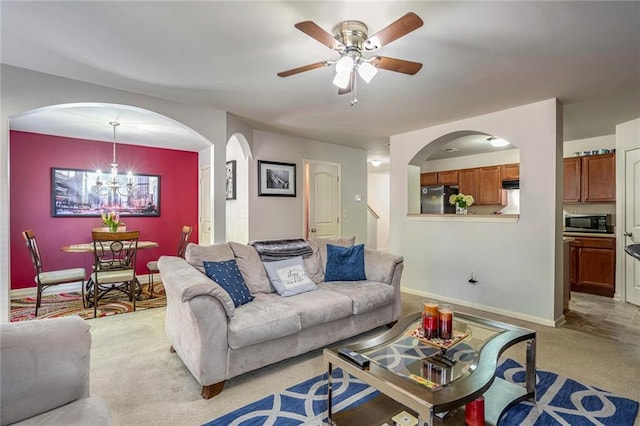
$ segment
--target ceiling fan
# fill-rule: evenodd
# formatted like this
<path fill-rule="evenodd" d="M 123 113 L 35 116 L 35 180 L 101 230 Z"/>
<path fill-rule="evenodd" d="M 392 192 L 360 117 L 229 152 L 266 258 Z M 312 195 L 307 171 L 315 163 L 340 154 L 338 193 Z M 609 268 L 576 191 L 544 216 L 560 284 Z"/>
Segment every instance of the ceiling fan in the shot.
<path fill-rule="evenodd" d="M 333 82 L 339 89 L 338 94 L 352 93 L 351 106 L 358 102 L 355 96 L 356 84 L 356 71 L 365 82 L 369 83 L 378 71 L 378 68 L 412 75 L 417 73 L 422 67 L 421 63 L 377 55 L 366 58 L 362 53 L 373 52 L 422 26 L 424 22 L 415 13 L 410 12 L 395 21 L 373 35 L 369 37 L 367 27 L 363 22 L 350 20 L 341 22 L 333 28 L 333 35 L 326 31 L 312 21 L 305 21 L 295 24 L 296 28 L 333 50 L 341 54 L 337 60 L 326 60 L 281 72 L 276 75 L 286 77 L 319 68 L 330 66 L 335 64 L 336 72 Z"/>

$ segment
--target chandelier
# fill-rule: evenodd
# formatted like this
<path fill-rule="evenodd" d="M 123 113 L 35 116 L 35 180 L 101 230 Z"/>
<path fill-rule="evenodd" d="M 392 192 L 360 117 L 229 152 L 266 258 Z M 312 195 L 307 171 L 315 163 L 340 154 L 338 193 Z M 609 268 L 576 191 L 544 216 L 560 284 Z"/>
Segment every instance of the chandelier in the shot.
<path fill-rule="evenodd" d="M 108 122 L 113 128 L 113 160 L 111 164 L 111 172 L 108 176 L 106 182 L 103 182 L 102 177 L 102 173 L 99 168 L 96 172 L 97 177 L 96 180 L 97 191 L 102 195 L 113 194 L 114 197 L 117 194 L 128 197 L 133 193 L 133 176 L 131 171 L 128 172 L 126 182 L 121 182 L 118 177 L 118 164 L 116 158 L 116 127 L 121 124 L 118 122 Z"/>

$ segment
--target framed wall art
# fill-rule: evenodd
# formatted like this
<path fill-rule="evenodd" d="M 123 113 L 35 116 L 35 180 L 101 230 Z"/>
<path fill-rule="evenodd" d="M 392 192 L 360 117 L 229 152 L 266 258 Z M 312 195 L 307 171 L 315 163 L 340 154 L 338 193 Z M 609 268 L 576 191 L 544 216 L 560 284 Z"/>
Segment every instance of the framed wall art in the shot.
<path fill-rule="evenodd" d="M 236 160 L 226 162 L 226 175 L 225 188 L 226 200 L 236 200 Z"/>
<path fill-rule="evenodd" d="M 284 163 L 258 160 L 258 196 L 277 196 L 296 197 L 296 164 L 292 163 Z"/>
<path fill-rule="evenodd" d="M 51 168 L 51 185 L 52 217 L 84 217 L 99 216 L 106 211 L 115 211 L 121 216 L 142 216 L 155 217 L 160 216 L 160 176 L 154 175 L 133 175 L 130 179 L 132 190 L 130 195 L 127 191 L 128 176 L 124 174 L 118 174 L 118 181 L 124 184 L 119 190 L 108 189 L 106 183 L 100 187 L 96 184 L 98 175 L 95 171 L 79 169 Z M 103 182 L 107 179 L 103 178 Z"/>

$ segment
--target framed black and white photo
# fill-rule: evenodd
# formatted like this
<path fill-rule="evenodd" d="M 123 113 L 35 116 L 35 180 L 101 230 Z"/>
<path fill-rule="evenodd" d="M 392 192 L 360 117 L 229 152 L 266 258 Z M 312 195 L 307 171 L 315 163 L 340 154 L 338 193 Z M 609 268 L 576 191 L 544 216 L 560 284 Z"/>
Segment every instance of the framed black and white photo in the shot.
<path fill-rule="evenodd" d="M 236 160 L 226 162 L 226 187 L 225 185 L 226 200 L 236 200 Z"/>
<path fill-rule="evenodd" d="M 296 197 L 296 164 L 265 161 L 258 160 L 258 196 L 279 196 Z"/>

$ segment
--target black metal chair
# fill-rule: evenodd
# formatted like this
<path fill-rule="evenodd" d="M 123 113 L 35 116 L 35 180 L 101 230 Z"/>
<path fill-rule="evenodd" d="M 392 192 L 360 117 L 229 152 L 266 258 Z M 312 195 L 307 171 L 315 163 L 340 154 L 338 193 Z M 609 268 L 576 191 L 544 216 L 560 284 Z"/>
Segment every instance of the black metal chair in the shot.
<path fill-rule="evenodd" d="M 636 244 L 632 244 L 625 247 L 625 252 L 631 256 L 638 260 L 640 260 L 640 243 L 634 243 Z"/>
<path fill-rule="evenodd" d="M 191 226 L 183 226 L 178 246 L 177 256 L 184 258 L 187 244 L 188 244 L 189 237 L 193 229 Z M 148 270 L 148 286 L 150 293 L 150 298 L 154 297 L 153 296 L 153 274 L 158 273 L 159 271 L 157 263 L 157 260 L 148 262 L 146 265 Z"/>
<path fill-rule="evenodd" d="M 35 316 L 38 316 L 38 310 L 41 304 L 43 291 L 48 287 L 66 283 L 81 282 L 83 297 L 83 307 L 84 305 L 84 284 L 86 273 L 85 268 L 75 268 L 59 270 L 45 271 L 43 269 L 41 256 L 35 235 L 33 230 L 30 229 L 22 232 L 23 237 L 29 250 L 34 268 L 36 273 L 35 280 L 37 284 L 37 293 L 35 311 Z"/>
<path fill-rule="evenodd" d="M 94 310 L 94 317 L 97 317 L 97 302 L 107 293 L 114 290 L 124 293 L 133 303 L 133 310 L 136 311 L 136 300 L 139 294 L 140 284 L 136 277 L 135 272 L 139 231 L 113 232 L 99 232 L 93 231 L 94 259 L 94 270 L 91 276 L 92 284 L 91 288 Z"/>

